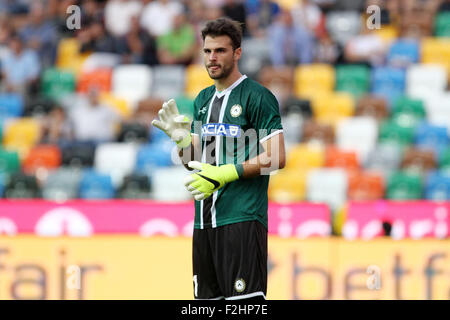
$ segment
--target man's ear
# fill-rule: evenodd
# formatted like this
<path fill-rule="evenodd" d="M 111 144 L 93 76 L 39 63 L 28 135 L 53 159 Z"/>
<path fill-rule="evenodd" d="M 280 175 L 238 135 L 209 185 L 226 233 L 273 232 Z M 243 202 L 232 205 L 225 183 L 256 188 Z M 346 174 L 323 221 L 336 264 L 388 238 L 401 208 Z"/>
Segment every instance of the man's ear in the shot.
<path fill-rule="evenodd" d="M 239 48 L 235 49 L 234 52 L 234 57 L 235 61 L 239 60 L 241 56 L 242 50 L 240 46 Z"/>

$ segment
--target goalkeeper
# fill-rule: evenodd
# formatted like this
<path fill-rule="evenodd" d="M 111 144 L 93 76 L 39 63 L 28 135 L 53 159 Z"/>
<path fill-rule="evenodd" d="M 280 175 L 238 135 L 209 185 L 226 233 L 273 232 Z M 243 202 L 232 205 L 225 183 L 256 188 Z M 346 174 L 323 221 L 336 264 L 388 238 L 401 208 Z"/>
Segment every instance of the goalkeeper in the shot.
<path fill-rule="evenodd" d="M 158 118 L 151 123 L 163 131 L 177 144 L 182 161 L 186 168 L 195 171 L 187 177 L 184 183 L 195 199 L 195 215 L 193 239 L 193 274 L 194 296 L 198 299 L 265 299 L 267 288 L 267 254 L 268 202 L 267 191 L 270 171 L 284 167 L 285 161 L 284 141 L 278 102 L 269 90 L 239 72 L 238 64 L 241 54 L 242 31 L 240 24 L 225 17 L 208 22 L 202 31 L 204 63 L 209 75 L 214 81 L 214 85 L 202 90 L 194 101 L 194 120 L 191 124 L 188 118 L 179 114 L 174 99 L 164 103 Z"/>

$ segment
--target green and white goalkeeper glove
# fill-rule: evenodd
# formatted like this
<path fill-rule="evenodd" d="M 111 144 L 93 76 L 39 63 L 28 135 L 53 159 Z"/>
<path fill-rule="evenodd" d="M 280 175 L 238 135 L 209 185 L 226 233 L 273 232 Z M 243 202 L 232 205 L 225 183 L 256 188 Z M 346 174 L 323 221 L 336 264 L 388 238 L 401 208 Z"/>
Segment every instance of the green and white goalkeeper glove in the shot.
<path fill-rule="evenodd" d="M 199 170 L 201 171 L 190 175 L 185 179 L 185 185 L 188 191 L 190 191 L 194 198 L 199 201 L 207 198 L 218 189 L 222 188 L 225 184 L 239 179 L 239 174 L 235 165 L 231 164 L 227 164 L 219 166 L 215 166 L 197 161 L 189 161 L 188 166 L 193 169 Z"/>
<path fill-rule="evenodd" d="M 164 132 L 181 148 L 188 147 L 191 143 L 191 136 L 190 132 L 191 126 L 191 122 L 189 118 L 183 115 L 180 115 L 175 101 L 173 98 L 168 101 L 163 103 L 162 109 L 158 112 L 159 120 L 156 119 L 152 121 L 152 125 L 160 129 Z"/>

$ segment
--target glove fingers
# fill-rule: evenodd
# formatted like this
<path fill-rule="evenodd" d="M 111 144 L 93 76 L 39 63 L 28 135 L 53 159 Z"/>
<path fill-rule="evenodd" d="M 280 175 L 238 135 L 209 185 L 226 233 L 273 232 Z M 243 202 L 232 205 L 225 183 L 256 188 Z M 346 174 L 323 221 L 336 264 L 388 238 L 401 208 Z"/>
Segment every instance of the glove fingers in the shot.
<path fill-rule="evenodd" d="M 195 188 L 192 192 L 191 190 L 191 194 L 194 196 L 199 195 L 204 193 L 196 189 Z"/>
<path fill-rule="evenodd" d="M 176 103 L 177 102 L 173 99 L 171 99 L 167 102 L 168 108 L 169 109 L 171 114 L 176 115 L 180 114 L 179 113 Z"/>
<path fill-rule="evenodd" d="M 167 114 L 166 113 L 164 108 L 160 110 L 159 110 L 158 114 L 160 119 L 164 122 L 167 122 L 168 118 Z"/>
<path fill-rule="evenodd" d="M 185 177 L 184 181 L 184 185 L 187 187 L 193 182 L 197 180 L 198 176 L 197 176 L 193 174 L 191 175 L 190 175 L 186 177 Z"/>
<path fill-rule="evenodd" d="M 160 129 L 161 130 L 166 131 L 167 129 L 165 124 L 160 121 L 155 119 L 155 120 L 152 121 L 152 125 L 155 127 Z"/>
<path fill-rule="evenodd" d="M 205 194 L 201 193 L 203 194 L 201 194 L 194 196 L 194 199 L 198 201 L 200 201 L 206 198 Z"/>
<path fill-rule="evenodd" d="M 202 163 L 201 163 L 197 161 L 191 161 L 188 163 L 188 167 L 193 168 L 191 169 L 202 170 Z"/>

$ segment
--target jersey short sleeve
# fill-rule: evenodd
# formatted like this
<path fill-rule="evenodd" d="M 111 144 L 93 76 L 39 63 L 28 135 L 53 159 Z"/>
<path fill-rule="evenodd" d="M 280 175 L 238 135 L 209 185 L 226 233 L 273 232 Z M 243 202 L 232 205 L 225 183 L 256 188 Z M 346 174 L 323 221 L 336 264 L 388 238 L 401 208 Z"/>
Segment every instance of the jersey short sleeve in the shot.
<path fill-rule="evenodd" d="M 279 104 L 275 96 L 267 89 L 263 88 L 264 89 L 259 90 L 252 95 L 249 105 L 249 111 L 248 116 L 251 122 L 253 127 L 258 131 L 260 141 L 266 137 L 274 133 L 283 129 L 281 119 L 279 108 Z"/>

